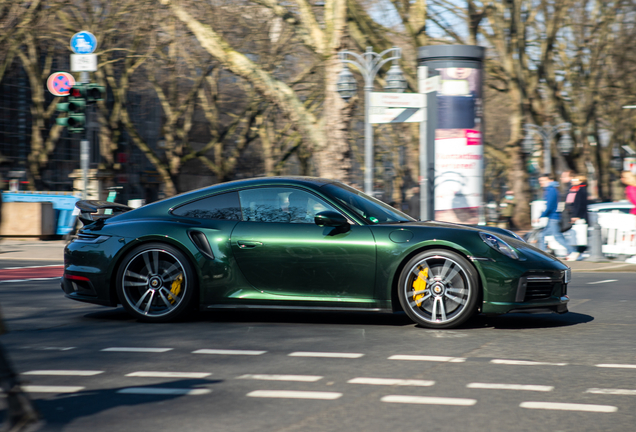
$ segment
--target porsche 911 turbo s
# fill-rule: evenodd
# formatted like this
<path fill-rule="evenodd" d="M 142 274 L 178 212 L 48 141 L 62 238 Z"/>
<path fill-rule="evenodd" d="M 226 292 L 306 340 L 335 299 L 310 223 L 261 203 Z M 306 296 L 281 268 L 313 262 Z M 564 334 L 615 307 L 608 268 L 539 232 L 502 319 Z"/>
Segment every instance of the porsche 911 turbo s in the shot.
<path fill-rule="evenodd" d="M 120 305 L 141 321 L 162 322 L 178 319 L 193 310 L 238 309 L 404 312 L 415 322 L 427 328 L 451 328 L 459 326 L 476 313 L 499 314 L 514 312 L 567 312 L 570 269 L 555 258 L 530 245 L 511 232 L 500 228 L 415 220 L 393 208 L 342 183 L 326 179 L 306 177 L 269 177 L 222 183 L 162 200 L 133 210 L 119 204 L 100 201 L 78 201 L 84 226 L 65 248 L 62 288 L 68 298 L 113 307 Z M 98 217 L 104 208 L 114 215 Z"/>

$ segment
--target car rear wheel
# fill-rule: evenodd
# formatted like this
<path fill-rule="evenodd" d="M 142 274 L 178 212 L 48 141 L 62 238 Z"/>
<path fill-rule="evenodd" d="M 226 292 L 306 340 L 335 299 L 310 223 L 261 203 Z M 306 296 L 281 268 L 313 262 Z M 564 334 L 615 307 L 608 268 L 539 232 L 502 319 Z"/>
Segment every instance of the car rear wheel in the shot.
<path fill-rule="evenodd" d="M 194 293 L 194 273 L 188 260 L 184 254 L 174 247 L 159 243 L 149 243 L 138 247 L 131 251 L 123 260 L 117 275 L 117 293 L 120 301 L 126 310 L 138 319 L 148 322 L 165 322 L 174 320 L 182 316 L 190 307 L 193 301 Z"/>
<path fill-rule="evenodd" d="M 409 317 L 422 326 L 430 328 L 454 328 L 468 320 L 476 312 L 479 290 L 477 272 L 471 264 L 463 257 L 455 252 L 440 249 L 427 251 L 417 255 L 408 262 L 401 273 L 398 284 L 398 293 L 400 302 L 404 310 Z"/>

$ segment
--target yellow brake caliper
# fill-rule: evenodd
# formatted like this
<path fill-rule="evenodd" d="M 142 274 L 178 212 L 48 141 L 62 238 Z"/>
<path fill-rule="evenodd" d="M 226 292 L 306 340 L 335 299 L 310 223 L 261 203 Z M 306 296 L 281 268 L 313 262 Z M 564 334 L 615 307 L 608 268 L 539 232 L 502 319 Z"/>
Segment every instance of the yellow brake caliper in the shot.
<path fill-rule="evenodd" d="M 425 293 L 424 292 L 427 286 L 427 281 L 429 268 L 428 267 L 423 270 L 419 272 L 418 277 L 413 283 L 413 299 L 419 308 L 422 304 Z"/>
<path fill-rule="evenodd" d="M 181 287 L 183 282 L 183 274 L 180 274 L 172 283 L 169 297 L 169 301 L 173 304 L 176 300 L 177 295 L 178 296 L 181 291 Z"/>

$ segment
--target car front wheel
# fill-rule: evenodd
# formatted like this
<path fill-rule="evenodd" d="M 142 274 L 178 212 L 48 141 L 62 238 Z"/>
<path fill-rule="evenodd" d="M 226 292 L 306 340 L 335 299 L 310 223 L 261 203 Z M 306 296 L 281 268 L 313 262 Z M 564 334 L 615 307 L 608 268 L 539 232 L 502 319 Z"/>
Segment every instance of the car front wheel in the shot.
<path fill-rule="evenodd" d="M 403 269 L 398 282 L 398 293 L 400 302 L 407 315 L 414 321 L 422 326 L 430 328 L 454 328 L 468 320 L 476 312 L 479 290 L 477 271 L 463 256 L 448 250 L 439 249 L 426 251 L 412 258 Z"/>
<path fill-rule="evenodd" d="M 182 316 L 191 306 L 194 295 L 194 272 L 185 255 L 177 249 L 169 245 L 158 243 L 149 243 L 133 249 L 124 259 L 118 270 L 117 279 L 117 293 L 120 301 L 125 309 L 138 319 L 148 322 L 165 322 L 174 320 Z"/>

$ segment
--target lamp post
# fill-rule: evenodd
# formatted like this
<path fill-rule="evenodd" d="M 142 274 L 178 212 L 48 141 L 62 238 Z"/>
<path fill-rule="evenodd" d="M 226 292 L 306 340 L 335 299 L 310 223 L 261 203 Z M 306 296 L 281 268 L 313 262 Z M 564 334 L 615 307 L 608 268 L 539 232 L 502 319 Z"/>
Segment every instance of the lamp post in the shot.
<path fill-rule="evenodd" d="M 557 147 L 562 154 L 567 154 L 571 152 L 573 148 L 573 141 L 568 133 L 571 129 L 571 123 L 562 123 L 552 126 L 548 123 L 544 123 L 543 127 L 528 123 L 523 125 L 526 133 L 523 144 L 523 151 L 529 154 L 532 150 L 533 141 L 531 137 L 532 133 L 539 134 L 543 141 L 544 163 L 544 173 L 552 174 L 551 149 L 551 143 L 557 134 L 561 134 Z"/>
<path fill-rule="evenodd" d="M 339 75 L 337 83 L 337 90 L 342 98 L 347 101 L 354 96 L 357 90 L 357 86 L 355 78 L 349 69 L 348 64 L 355 65 L 363 76 L 365 84 L 364 88 L 365 96 L 365 157 L 364 190 L 367 194 L 373 195 L 373 172 L 374 166 L 373 143 L 373 132 L 370 120 L 370 99 L 375 77 L 384 64 L 390 61 L 394 62 L 386 76 L 385 90 L 396 92 L 403 92 L 406 88 L 407 84 L 397 63 L 401 56 L 401 49 L 396 47 L 388 49 L 378 54 L 374 52 L 371 47 L 367 47 L 367 51 L 363 55 L 347 50 L 343 50 L 338 53 L 338 57 L 343 64 L 343 68 Z M 388 53 L 389 57 L 384 58 Z"/>

